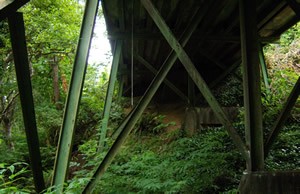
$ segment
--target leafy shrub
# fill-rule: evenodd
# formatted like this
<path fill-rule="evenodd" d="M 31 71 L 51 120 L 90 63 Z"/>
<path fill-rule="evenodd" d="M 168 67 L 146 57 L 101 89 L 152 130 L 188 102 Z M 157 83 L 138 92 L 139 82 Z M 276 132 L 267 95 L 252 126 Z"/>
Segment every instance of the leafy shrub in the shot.
<path fill-rule="evenodd" d="M 32 180 L 30 177 L 30 172 L 28 169 L 28 164 L 23 162 L 15 162 L 17 163 L 10 164 L 0 163 L 0 182 L 1 180 L 0 187 L 0 193 L 11 193 L 15 192 L 22 193 L 31 193 L 33 190 L 32 185 Z"/>
<path fill-rule="evenodd" d="M 279 135 L 271 149 L 269 156 L 266 161 L 266 168 L 270 170 L 295 170 L 300 169 L 300 163 L 299 159 L 300 155 L 300 141 L 299 143 L 300 135 L 300 128 L 299 124 L 292 124 L 294 125 L 289 125 L 285 127 Z"/>
<path fill-rule="evenodd" d="M 144 134 L 152 134 L 156 135 L 159 134 L 165 129 L 169 126 L 174 126 L 176 122 L 172 122 L 166 123 L 163 121 L 165 117 L 166 116 L 155 113 L 144 113 L 144 114 L 139 121 L 137 125 L 136 130 Z"/>
<path fill-rule="evenodd" d="M 123 148 L 122 152 L 117 156 L 113 163 L 102 177 L 95 193 L 165 193 L 213 193 L 226 191 L 237 187 L 241 173 L 244 168 L 244 162 L 241 157 L 235 149 L 226 133 L 221 128 L 215 130 L 211 129 L 192 138 L 181 138 L 167 145 L 164 144 L 163 139 L 158 137 L 149 139 L 133 135 Z"/>

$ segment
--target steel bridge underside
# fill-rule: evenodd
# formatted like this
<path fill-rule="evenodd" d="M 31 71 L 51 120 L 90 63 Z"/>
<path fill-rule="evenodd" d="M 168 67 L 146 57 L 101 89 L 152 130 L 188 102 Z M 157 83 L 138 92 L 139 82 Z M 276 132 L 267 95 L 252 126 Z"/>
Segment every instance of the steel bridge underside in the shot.
<path fill-rule="evenodd" d="M 281 34 L 300 20 L 300 0 L 239 0 L 210 1 L 198 0 L 174 1 L 152 0 L 102 0 L 101 4 L 113 53 L 113 60 L 103 116 L 101 132 L 100 145 L 104 145 L 113 92 L 116 81 L 120 84 L 120 96 L 143 96 L 116 130 L 119 135 L 82 193 L 90 193 L 112 161 L 143 112 L 152 99 L 167 100 L 179 100 L 191 105 L 197 105 L 197 97 L 203 96 L 222 124 L 246 162 L 246 169 L 239 188 L 241 193 L 300 193 L 300 171 L 286 172 L 267 172 L 264 168 L 264 161 L 296 101 L 300 92 L 300 78 L 296 83 L 280 115 L 274 125 L 267 139 L 263 138 L 262 112 L 261 105 L 261 81 L 268 87 L 267 69 L 264 60 L 262 46 L 277 40 Z M 8 18 L 18 84 L 32 169 L 37 192 L 41 192 L 45 187 L 42 172 L 38 135 L 36 124 L 25 37 L 25 30 L 22 14 L 15 12 L 27 1 L 1 0 L 0 5 L 0 19 Z M 52 184 L 58 187 L 58 193 L 62 192 L 67 173 L 76 118 L 85 75 L 88 55 L 96 17 L 100 4 L 98 0 L 87 0 L 73 70 L 57 151 Z M 217 85 L 230 74 L 243 83 L 244 93 L 245 121 L 245 138 L 239 135 L 226 114 L 210 90 Z M 233 73 L 237 67 L 241 67 L 243 73 L 242 77 Z M 156 97 L 162 95 L 162 99 Z"/>

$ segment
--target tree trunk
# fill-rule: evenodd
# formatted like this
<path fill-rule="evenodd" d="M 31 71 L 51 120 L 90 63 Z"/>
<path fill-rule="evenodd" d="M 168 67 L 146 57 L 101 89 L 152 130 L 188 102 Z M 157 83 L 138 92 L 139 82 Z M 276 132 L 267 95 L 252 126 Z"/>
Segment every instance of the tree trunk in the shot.
<path fill-rule="evenodd" d="M 5 140 L 6 144 L 10 150 L 14 150 L 14 144 L 12 139 L 12 135 L 11 126 L 12 123 L 10 118 L 4 118 L 3 121 L 4 132 Z"/>
<path fill-rule="evenodd" d="M 18 95 L 19 94 L 14 94 L 16 95 L 12 96 L 12 93 L 6 97 L 4 95 L 1 99 L 1 101 L 2 107 L 1 105 L 2 111 L 1 109 L 2 113 L 1 117 L 0 122 L 2 121 L 3 127 L 3 133 L 6 145 L 7 145 L 10 150 L 13 150 L 14 148 L 14 144 L 12 138 L 12 124 L 15 107 L 16 102 L 16 98 Z"/>
<path fill-rule="evenodd" d="M 53 100 L 57 109 L 60 110 L 61 110 L 62 107 L 60 103 L 60 97 L 59 80 L 59 69 L 58 64 L 55 56 L 53 59 L 53 63 L 51 65 L 52 71 L 53 87 Z"/>

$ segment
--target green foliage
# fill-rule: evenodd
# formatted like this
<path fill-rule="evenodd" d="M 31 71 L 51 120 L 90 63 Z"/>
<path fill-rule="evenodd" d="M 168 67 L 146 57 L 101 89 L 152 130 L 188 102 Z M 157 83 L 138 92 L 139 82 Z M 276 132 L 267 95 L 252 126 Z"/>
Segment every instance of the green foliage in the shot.
<path fill-rule="evenodd" d="M 53 97 L 52 80 L 52 69 L 51 65 L 56 62 L 59 66 L 61 94 L 66 95 L 62 91 L 66 92 L 63 83 L 68 83 L 71 75 L 71 71 L 80 29 L 82 10 L 79 4 L 75 1 L 55 0 L 48 1 L 34 0 L 22 9 L 24 13 L 24 19 L 26 27 L 26 36 L 29 58 L 33 68 L 32 73 L 32 80 L 35 91 L 35 96 L 39 95 L 45 100 L 51 101 Z"/>
<path fill-rule="evenodd" d="M 263 96 L 262 100 L 264 108 L 264 117 L 265 125 L 268 126 L 272 125 L 280 112 L 299 76 L 300 70 L 299 62 L 300 62 L 299 52 L 300 36 L 300 28 L 299 23 L 282 35 L 280 40 L 280 44 L 273 44 L 269 45 L 264 48 L 268 69 L 270 85 L 270 92 L 267 92 L 266 88 L 263 88 Z M 290 120 L 287 122 L 296 122 L 296 123 L 300 121 L 300 99 L 298 99 L 296 103 L 295 107 L 292 112 Z"/>
<path fill-rule="evenodd" d="M 0 193 L 30 193 L 33 188 L 29 186 L 33 184 L 31 178 L 28 178 L 30 173 L 28 169 L 28 164 L 23 162 L 17 162 L 12 164 L 0 163 Z"/>
<path fill-rule="evenodd" d="M 237 77 L 233 75 L 229 75 L 225 80 L 221 82 L 219 86 L 214 89 L 213 88 L 213 92 L 218 101 L 221 105 L 226 107 L 235 106 L 239 106 L 243 105 L 243 86 L 241 82 Z M 241 79 L 242 77 L 242 76 L 239 68 L 236 72 L 235 70 L 235 75 L 238 75 Z"/>
<path fill-rule="evenodd" d="M 117 157 L 104 175 L 99 184 L 95 193 L 184 193 L 213 193 L 225 191 L 236 187 L 239 181 L 239 176 L 244 167 L 240 156 L 234 148 L 226 133 L 220 129 L 216 130 L 210 129 L 206 132 L 198 135 L 192 138 L 182 138 L 175 141 L 170 144 L 164 144 L 162 138 L 157 138 L 153 137 L 150 139 L 146 137 L 142 139 L 138 136 L 132 136 L 128 143 L 124 146 L 122 151 Z"/>
<path fill-rule="evenodd" d="M 144 134 L 150 134 L 157 135 L 161 133 L 165 129 L 169 126 L 173 126 L 177 123 L 173 122 L 166 123 L 163 121 L 165 117 L 166 116 L 155 113 L 144 113 L 136 127 L 137 131 Z"/>
<path fill-rule="evenodd" d="M 289 125 L 283 129 L 283 131 L 279 136 L 272 148 L 270 152 L 269 156 L 266 161 L 266 165 L 267 169 L 274 170 L 295 170 L 300 169 L 300 163 L 299 159 L 300 153 L 300 141 L 299 143 L 300 135 L 300 128 L 299 124 L 295 124 L 293 125 Z"/>
<path fill-rule="evenodd" d="M 171 133 L 162 133 L 167 127 L 175 123 L 163 123 L 164 116 L 153 113 L 145 113 L 136 127 L 138 132 L 132 134 L 97 186 L 95 193 L 236 193 L 241 174 L 245 167 L 245 163 L 223 128 L 208 128 L 192 137 L 183 137 L 181 130 L 176 130 Z M 53 102 L 53 87 L 52 66 L 55 61 L 59 67 L 59 86 L 62 105 L 65 99 L 76 47 L 83 7 L 74 0 L 33 0 L 23 9 L 26 26 L 26 35 L 32 73 L 33 92 L 35 99 L 38 126 L 40 138 L 42 161 L 47 187 L 50 183 L 55 154 L 55 149 L 62 120 L 63 111 L 55 106 Z M 72 157 L 69 176 L 73 178 L 65 183 L 65 193 L 80 193 L 88 181 L 96 167 L 103 158 L 105 153 L 98 153 L 97 149 L 99 136 L 98 132 L 104 104 L 108 75 L 105 71 L 100 76 L 98 72 L 102 64 L 94 64 L 88 68 L 79 111 Z M 300 34 L 298 24 L 282 36 L 281 45 L 272 45 L 265 47 L 271 86 L 270 93 L 263 89 L 264 124 L 268 130 L 273 123 L 287 97 L 299 75 L 299 42 Z M 4 134 L 0 139 L 0 193 L 34 193 L 31 173 L 29 167 L 28 150 L 25 138 L 19 104 L 15 103 L 15 112 L 12 121 L 12 133 L 15 149 L 10 151 L 4 140 Z M 299 161 L 300 149 L 299 140 L 300 136 L 299 127 L 300 116 L 299 99 L 288 122 L 275 144 L 266 162 L 266 169 L 274 170 L 299 169 Z M 0 22 L 0 49 L 1 53 L 0 70 L 0 89 L 1 99 L 12 94 L 16 94 L 16 82 L 11 55 L 11 51 L 6 22 Z M 242 105 L 242 85 L 234 76 L 229 76 L 214 92 L 219 102 L 224 106 Z M 113 103 L 110 118 L 110 127 L 115 129 L 124 117 L 123 107 L 119 104 Z M 55 193 L 56 187 L 49 187 L 45 193 Z M 240 133 L 243 129 L 239 122 L 236 126 Z M 108 145 L 113 143 L 110 139 Z"/>

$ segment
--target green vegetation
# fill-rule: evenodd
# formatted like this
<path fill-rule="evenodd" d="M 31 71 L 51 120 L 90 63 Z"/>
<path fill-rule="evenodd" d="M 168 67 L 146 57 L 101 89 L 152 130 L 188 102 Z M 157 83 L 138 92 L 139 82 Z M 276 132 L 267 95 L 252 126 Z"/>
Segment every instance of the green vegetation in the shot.
<path fill-rule="evenodd" d="M 167 130 L 169 126 L 174 126 L 175 122 L 163 123 L 164 116 L 156 113 L 145 113 L 123 147 L 121 152 L 115 159 L 104 175 L 94 193 L 236 193 L 240 178 L 245 168 L 245 162 L 236 149 L 223 127 L 206 128 L 192 137 L 187 137 L 181 129 L 171 131 Z M 63 109 L 72 67 L 82 15 L 82 7 L 74 0 L 55 0 L 51 1 L 33 0 L 23 9 L 26 26 L 28 48 L 30 60 L 36 114 L 39 132 L 44 176 L 48 187 L 50 186 L 57 141 L 62 119 Z M 0 193 L 33 193 L 34 189 L 22 119 L 7 25 L 5 21 L 0 23 L 0 110 L 1 114 L 0 121 Z M 69 173 L 69 180 L 66 184 L 65 193 L 79 193 L 86 184 L 105 153 L 98 154 L 97 150 L 101 117 L 103 109 L 108 76 L 106 72 L 99 75 L 98 71 L 101 64 L 95 64 L 88 67 L 77 124 L 73 150 Z M 270 93 L 264 87 L 262 97 L 264 112 L 264 124 L 267 134 L 279 113 L 300 73 L 299 61 L 300 26 L 296 25 L 283 35 L 279 44 L 273 44 L 265 47 L 270 83 Z M 290 118 L 281 133 L 266 161 L 266 169 L 273 170 L 300 169 L 300 129 L 300 101 L 299 98 Z M 233 77 L 229 76 L 222 86 L 214 91 L 221 103 L 226 106 L 242 105 L 242 93 L 240 84 L 236 82 Z M 125 114 L 120 104 L 113 103 L 108 136 L 113 136 L 113 131 L 123 118 Z M 244 130 L 242 123 L 242 112 L 235 126 L 242 134 Z M 55 187 L 47 189 L 46 193 L 55 193 Z M 107 145 L 112 145 L 113 141 L 110 137 Z"/>

